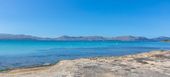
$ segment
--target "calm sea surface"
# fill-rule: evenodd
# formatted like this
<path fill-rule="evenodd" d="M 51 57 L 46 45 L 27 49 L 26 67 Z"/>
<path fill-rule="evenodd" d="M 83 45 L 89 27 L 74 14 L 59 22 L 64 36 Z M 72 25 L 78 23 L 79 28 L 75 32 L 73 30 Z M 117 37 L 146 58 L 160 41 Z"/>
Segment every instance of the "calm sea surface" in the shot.
<path fill-rule="evenodd" d="M 133 54 L 144 52 L 147 52 L 153 50 L 166 50 L 170 49 L 170 43 L 158 42 L 131 42 L 111 41 L 30 41 L 22 40 L 24 41 L 12 40 L 0 40 L 0 70 L 7 69 L 9 69 L 21 67 L 27 67 L 38 66 L 50 63 L 55 63 L 61 60 L 72 59 L 84 58 L 91 57 L 110 56 L 120 56 L 124 55 Z"/>

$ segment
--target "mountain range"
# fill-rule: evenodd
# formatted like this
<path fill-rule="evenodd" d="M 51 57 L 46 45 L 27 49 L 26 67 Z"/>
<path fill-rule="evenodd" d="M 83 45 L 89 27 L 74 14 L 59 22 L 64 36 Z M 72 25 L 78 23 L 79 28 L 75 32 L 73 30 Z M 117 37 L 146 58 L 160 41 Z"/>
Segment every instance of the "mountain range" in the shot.
<path fill-rule="evenodd" d="M 81 36 L 77 37 L 73 36 L 64 36 L 53 38 L 47 38 L 34 36 L 28 35 L 19 34 L 21 35 L 7 34 L 0 34 L 0 40 L 45 40 L 60 41 L 108 41 L 106 40 L 110 41 L 114 40 L 112 41 L 159 41 L 170 40 L 170 37 L 167 37 L 163 36 L 155 38 L 151 38 L 136 36 L 123 36 L 111 37 L 95 36 Z"/>

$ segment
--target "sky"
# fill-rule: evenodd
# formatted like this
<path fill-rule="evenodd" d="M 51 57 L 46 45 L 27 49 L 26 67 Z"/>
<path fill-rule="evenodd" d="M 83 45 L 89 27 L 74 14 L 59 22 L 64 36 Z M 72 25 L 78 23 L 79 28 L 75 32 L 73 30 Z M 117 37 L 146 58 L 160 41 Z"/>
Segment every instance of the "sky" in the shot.
<path fill-rule="evenodd" d="M 103 36 L 116 36 L 125 35 L 144 36 L 149 37 L 166 36 L 170 36 L 170 0 L 0 0 L 0 33 L 17 34 L 25 34 L 37 36 L 41 36 L 52 37 L 65 35 L 76 36 L 90 36 L 94 35 Z"/>

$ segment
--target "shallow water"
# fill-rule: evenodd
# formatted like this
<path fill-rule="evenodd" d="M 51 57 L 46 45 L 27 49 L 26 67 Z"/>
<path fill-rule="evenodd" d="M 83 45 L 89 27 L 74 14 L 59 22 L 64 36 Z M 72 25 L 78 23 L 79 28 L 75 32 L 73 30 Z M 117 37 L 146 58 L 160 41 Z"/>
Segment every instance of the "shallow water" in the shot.
<path fill-rule="evenodd" d="M 139 42 L 141 41 L 135 42 L 131 42 L 111 41 L 40 41 L 20 40 L 1 40 L 0 43 L 0 69 L 8 69 L 20 67 L 26 67 L 37 66 L 42 65 L 48 63 L 55 63 L 59 61 L 60 60 L 70 59 L 85 58 L 89 57 L 108 56 L 120 56 L 124 55 L 133 54 L 144 52 L 147 52 L 153 50 L 166 50 L 170 49 L 170 43 L 158 42 Z"/>

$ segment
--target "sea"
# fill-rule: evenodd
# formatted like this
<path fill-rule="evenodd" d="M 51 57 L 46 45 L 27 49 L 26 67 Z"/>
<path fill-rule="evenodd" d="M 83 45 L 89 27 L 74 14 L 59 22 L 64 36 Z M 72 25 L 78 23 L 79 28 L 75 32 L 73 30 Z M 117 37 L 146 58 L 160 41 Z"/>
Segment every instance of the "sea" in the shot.
<path fill-rule="evenodd" d="M 17 68 L 33 67 L 46 65 L 53 64 L 54 64 L 62 60 L 69 60 L 83 58 L 103 57 L 116 56 L 122 56 L 126 55 L 135 54 L 152 51 L 155 50 L 170 50 L 170 43 L 163 42 L 145 41 L 50 41 L 30 40 L 0 40 L 0 70 L 14 69 Z"/>

